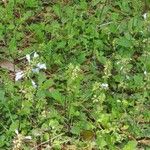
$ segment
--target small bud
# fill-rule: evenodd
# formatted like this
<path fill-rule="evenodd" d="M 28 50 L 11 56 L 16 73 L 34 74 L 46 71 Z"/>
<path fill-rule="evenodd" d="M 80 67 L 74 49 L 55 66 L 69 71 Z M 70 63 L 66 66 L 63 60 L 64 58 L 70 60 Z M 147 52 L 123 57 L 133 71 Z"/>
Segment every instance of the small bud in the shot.
<path fill-rule="evenodd" d="M 144 13 L 143 16 L 143 17 L 146 21 L 147 15 L 147 13 Z"/>

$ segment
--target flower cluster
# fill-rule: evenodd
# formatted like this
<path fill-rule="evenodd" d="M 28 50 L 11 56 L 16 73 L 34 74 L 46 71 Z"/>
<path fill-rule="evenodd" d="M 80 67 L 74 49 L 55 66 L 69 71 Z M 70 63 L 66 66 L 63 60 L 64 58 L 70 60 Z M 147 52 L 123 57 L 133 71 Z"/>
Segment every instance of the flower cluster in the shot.
<path fill-rule="evenodd" d="M 24 136 L 18 132 L 18 130 L 15 131 L 16 135 L 16 136 L 13 141 L 13 150 L 17 150 L 21 149 L 21 147 L 24 141 L 29 140 L 29 141 L 33 138 L 30 136 Z"/>
<path fill-rule="evenodd" d="M 73 80 L 77 79 L 81 71 L 80 67 L 78 65 L 74 66 L 75 65 L 71 64 L 69 65 L 69 69 L 68 69 L 70 73 L 69 73 L 71 76 L 72 81 Z"/>
<path fill-rule="evenodd" d="M 46 64 L 42 63 L 41 63 L 37 61 L 39 57 L 39 56 L 36 52 L 32 55 L 34 56 L 32 56 L 29 54 L 26 55 L 26 59 L 28 62 L 29 69 L 23 70 L 25 71 L 20 71 L 15 74 L 15 81 L 17 81 L 25 77 L 26 77 L 29 72 L 35 73 L 39 73 L 40 70 L 45 69 L 46 69 Z M 31 79 L 31 82 L 34 88 L 38 87 L 37 86 L 35 82 Z"/>
<path fill-rule="evenodd" d="M 112 65 L 111 61 L 108 60 L 104 66 L 104 74 L 103 78 L 104 78 L 108 79 L 111 75 Z"/>

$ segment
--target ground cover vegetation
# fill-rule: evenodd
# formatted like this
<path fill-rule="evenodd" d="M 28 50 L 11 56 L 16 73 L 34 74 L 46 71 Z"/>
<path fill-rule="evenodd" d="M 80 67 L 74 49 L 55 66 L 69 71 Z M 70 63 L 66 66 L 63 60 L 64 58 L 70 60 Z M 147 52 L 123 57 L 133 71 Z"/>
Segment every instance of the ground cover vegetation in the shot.
<path fill-rule="evenodd" d="M 5 150 L 9 149 L 18 150 L 48 150 L 52 149 L 57 150 L 124 150 L 149 149 L 150 141 L 150 128 L 149 124 L 150 118 L 150 40 L 150 17 L 149 8 L 150 4 L 148 0 L 45 0 L 2 0 L 0 3 L 0 149 Z"/>

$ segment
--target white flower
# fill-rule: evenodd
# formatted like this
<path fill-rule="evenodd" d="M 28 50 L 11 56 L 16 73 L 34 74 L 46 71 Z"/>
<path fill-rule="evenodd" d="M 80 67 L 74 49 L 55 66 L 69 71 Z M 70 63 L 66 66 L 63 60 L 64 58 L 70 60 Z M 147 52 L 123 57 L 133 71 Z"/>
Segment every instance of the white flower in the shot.
<path fill-rule="evenodd" d="M 15 75 L 15 81 L 17 81 L 21 79 L 21 77 L 22 79 L 24 75 L 23 71 L 19 71 L 21 72 L 17 72 Z"/>
<path fill-rule="evenodd" d="M 102 83 L 101 86 L 101 88 L 106 89 L 108 88 L 108 84 L 106 83 Z"/>
<path fill-rule="evenodd" d="M 35 52 L 33 56 L 35 58 L 39 57 L 39 55 Z"/>
<path fill-rule="evenodd" d="M 143 16 L 143 17 L 146 21 L 147 15 L 147 13 L 144 13 Z"/>
<path fill-rule="evenodd" d="M 144 75 L 147 75 L 147 71 L 144 71 Z"/>
<path fill-rule="evenodd" d="M 36 83 L 32 80 L 31 81 L 32 85 L 34 88 L 38 88 L 37 87 Z"/>
<path fill-rule="evenodd" d="M 37 68 L 42 69 L 46 69 L 46 64 L 44 64 L 38 63 L 37 66 Z"/>
<path fill-rule="evenodd" d="M 29 54 L 27 54 L 26 57 L 27 61 L 30 63 L 31 59 Z"/>

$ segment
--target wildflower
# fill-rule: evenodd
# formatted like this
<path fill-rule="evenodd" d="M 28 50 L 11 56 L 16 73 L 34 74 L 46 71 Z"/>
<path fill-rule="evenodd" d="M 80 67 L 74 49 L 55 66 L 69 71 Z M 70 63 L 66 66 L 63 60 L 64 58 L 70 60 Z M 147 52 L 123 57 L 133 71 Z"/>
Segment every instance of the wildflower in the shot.
<path fill-rule="evenodd" d="M 78 78 L 80 71 L 81 71 L 79 66 L 73 66 L 72 70 L 72 74 L 71 79 L 74 80 L 77 78 Z"/>
<path fill-rule="evenodd" d="M 27 54 L 26 57 L 27 61 L 30 63 L 31 59 L 29 54 Z"/>
<path fill-rule="evenodd" d="M 46 65 L 44 64 L 38 63 L 37 66 L 37 68 L 42 69 L 46 69 Z"/>
<path fill-rule="evenodd" d="M 147 13 L 144 13 L 143 16 L 143 17 L 146 21 L 147 15 Z"/>
<path fill-rule="evenodd" d="M 36 83 L 32 80 L 31 81 L 32 85 L 34 88 L 38 88 L 37 87 Z"/>
<path fill-rule="evenodd" d="M 35 52 L 33 56 L 35 58 L 39 57 L 39 55 Z"/>
<path fill-rule="evenodd" d="M 106 83 L 102 83 L 101 86 L 101 88 L 106 89 L 108 89 L 108 84 Z"/>
<path fill-rule="evenodd" d="M 28 54 L 27 53 L 26 58 L 29 63 L 31 62 L 31 58 L 30 54 Z M 40 56 L 35 52 L 33 56 L 33 58 L 36 58 Z"/>
<path fill-rule="evenodd" d="M 23 141 L 23 136 L 20 134 L 19 134 L 18 130 L 15 131 L 16 135 L 16 136 L 13 140 L 13 146 L 12 150 L 14 150 L 21 149 L 21 148 Z"/>
<path fill-rule="evenodd" d="M 22 149 L 22 145 L 24 142 L 28 142 L 27 141 L 32 139 L 32 137 L 30 136 L 23 136 L 22 133 L 21 135 L 17 129 L 15 131 L 16 135 L 13 140 L 13 146 L 12 150 L 17 150 Z"/>
<path fill-rule="evenodd" d="M 46 69 L 46 65 L 44 64 L 38 63 L 36 66 L 36 68 L 33 68 L 32 71 L 34 73 L 40 73 L 38 72 L 42 69 Z"/>
<path fill-rule="evenodd" d="M 144 71 L 144 75 L 147 75 L 147 71 Z"/>
<path fill-rule="evenodd" d="M 23 79 L 24 73 L 23 71 L 20 71 L 16 73 L 15 76 L 15 81 L 17 81 L 21 79 L 22 77 Z"/>
<path fill-rule="evenodd" d="M 30 54 L 28 54 L 27 53 L 26 58 L 29 63 L 29 69 L 25 70 L 24 72 L 22 71 L 17 72 L 15 76 L 15 81 L 17 81 L 21 79 L 22 79 L 26 72 L 28 75 L 28 72 L 29 74 L 31 69 L 33 73 L 40 73 L 38 72 L 42 69 L 46 69 L 46 64 L 42 63 L 39 63 L 35 64 L 36 62 L 32 60 Z M 40 56 L 35 52 L 33 56 L 33 58 L 36 58 Z M 37 87 L 34 81 L 31 81 L 34 88 L 35 87 L 36 88 Z"/>

